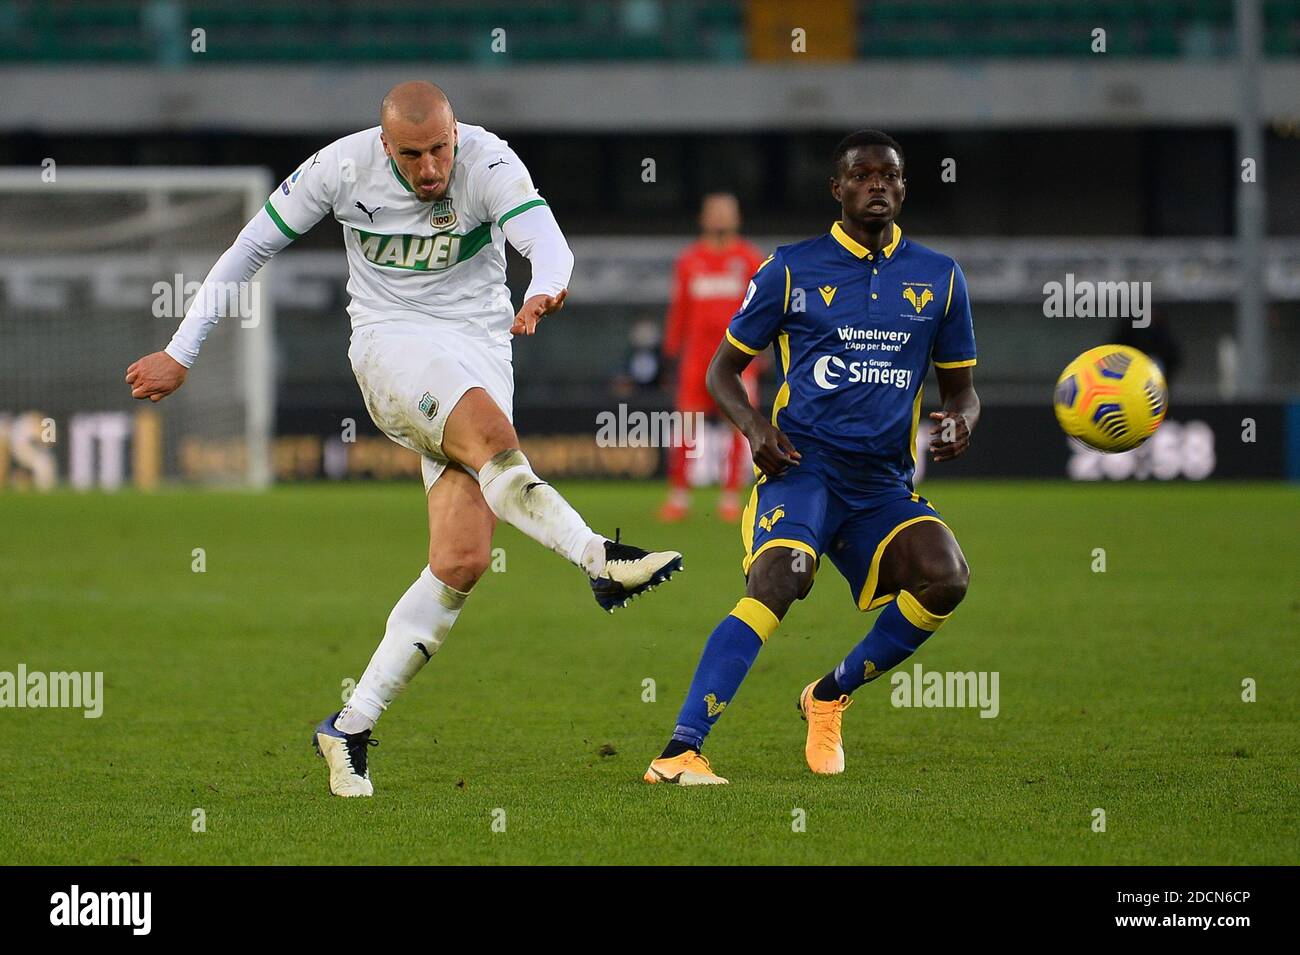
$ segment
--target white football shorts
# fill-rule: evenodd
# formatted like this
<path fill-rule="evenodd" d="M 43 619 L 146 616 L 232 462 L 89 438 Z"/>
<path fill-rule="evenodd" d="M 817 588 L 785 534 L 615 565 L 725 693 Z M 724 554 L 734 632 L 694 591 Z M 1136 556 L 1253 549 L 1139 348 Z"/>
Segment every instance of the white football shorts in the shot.
<path fill-rule="evenodd" d="M 448 416 L 466 391 L 481 386 L 513 422 L 513 373 L 510 341 L 497 343 L 448 328 L 431 327 L 426 323 L 383 322 L 354 329 L 348 355 L 368 411 L 375 424 L 393 441 L 420 454 L 426 494 L 450 463 L 442 452 L 442 438 Z"/>

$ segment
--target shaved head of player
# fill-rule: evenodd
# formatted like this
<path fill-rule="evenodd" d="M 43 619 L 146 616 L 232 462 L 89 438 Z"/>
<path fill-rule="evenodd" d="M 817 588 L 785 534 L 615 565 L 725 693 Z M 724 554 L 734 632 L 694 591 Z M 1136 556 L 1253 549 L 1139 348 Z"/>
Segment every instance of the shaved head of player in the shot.
<path fill-rule="evenodd" d="M 455 116 L 446 94 L 436 85 L 423 81 L 411 81 L 394 86 L 383 99 L 380 110 L 381 140 L 387 153 L 421 201 L 432 201 L 444 197 L 448 187 L 458 139 Z"/>

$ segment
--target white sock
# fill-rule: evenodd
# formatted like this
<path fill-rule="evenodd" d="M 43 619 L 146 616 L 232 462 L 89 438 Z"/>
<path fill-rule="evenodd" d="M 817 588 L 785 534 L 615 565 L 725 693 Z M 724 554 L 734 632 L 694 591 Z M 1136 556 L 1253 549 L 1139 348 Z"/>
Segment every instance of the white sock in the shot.
<path fill-rule="evenodd" d="M 495 516 L 577 565 L 594 578 L 604 571 L 604 537 L 595 533 L 555 489 L 538 477 L 521 451 L 516 449 L 498 453 L 479 470 L 479 483 L 484 496 Z"/>
<path fill-rule="evenodd" d="M 389 615 L 384 636 L 350 698 L 335 722 L 335 727 L 345 733 L 358 733 L 373 728 L 379 717 L 439 648 L 456 620 L 468 594 L 454 589 L 439 580 L 426 565 L 420 576 L 402 596 Z"/>

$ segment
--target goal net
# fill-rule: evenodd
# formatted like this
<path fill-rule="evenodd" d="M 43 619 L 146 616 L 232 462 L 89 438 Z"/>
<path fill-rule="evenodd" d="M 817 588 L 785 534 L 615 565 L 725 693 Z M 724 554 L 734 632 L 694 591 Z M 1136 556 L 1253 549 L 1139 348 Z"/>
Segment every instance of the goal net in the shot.
<path fill-rule="evenodd" d="M 259 169 L 50 167 L 0 170 L 0 488 L 65 484 L 81 488 L 149 487 L 161 483 L 267 486 L 272 480 L 271 441 L 275 416 L 269 265 L 246 288 L 226 290 L 221 320 L 208 337 L 196 368 L 179 391 L 159 403 L 134 401 L 124 380 L 126 367 L 137 358 L 165 347 L 207 272 L 273 188 L 268 173 Z"/>

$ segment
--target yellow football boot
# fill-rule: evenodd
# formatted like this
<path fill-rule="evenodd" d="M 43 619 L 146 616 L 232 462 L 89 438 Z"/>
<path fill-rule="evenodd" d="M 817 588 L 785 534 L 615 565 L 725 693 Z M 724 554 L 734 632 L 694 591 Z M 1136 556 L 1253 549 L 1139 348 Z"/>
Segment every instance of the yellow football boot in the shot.
<path fill-rule="evenodd" d="M 660 757 L 652 761 L 643 778 L 645 782 L 653 784 L 664 783 L 686 786 L 727 784 L 728 780 L 717 775 L 713 772 L 707 759 L 693 750 L 689 750 L 671 758 Z"/>
<path fill-rule="evenodd" d="M 805 756 L 810 769 L 816 774 L 838 774 L 844 772 L 845 762 L 841 731 L 842 713 L 853 703 L 849 696 L 841 695 L 837 700 L 826 702 L 815 699 L 812 692 L 818 681 L 814 681 L 805 687 L 799 699 L 798 708 L 803 719 L 808 723 Z"/>

